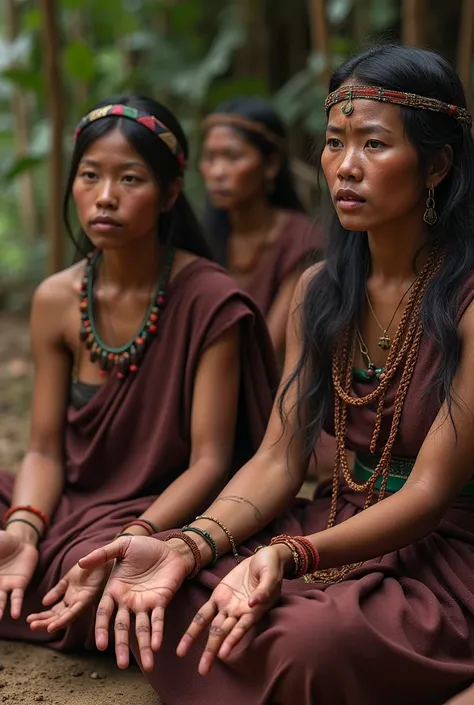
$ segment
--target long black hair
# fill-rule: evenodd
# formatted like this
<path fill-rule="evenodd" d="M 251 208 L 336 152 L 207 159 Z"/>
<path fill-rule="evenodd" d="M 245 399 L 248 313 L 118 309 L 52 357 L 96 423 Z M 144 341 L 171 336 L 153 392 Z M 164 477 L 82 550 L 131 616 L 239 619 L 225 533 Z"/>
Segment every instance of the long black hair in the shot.
<path fill-rule="evenodd" d="M 271 103 L 261 98 L 244 96 L 234 98 L 221 104 L 216 108 L 215 113 L 239 116 L 259 123 L 279 138 L 280 146 L 273 141 L 267 140 L 263 134 L 243 127 L 232 125 L 235 130 L 261 152 L 263 162 L 267 160 L 278 152 L 281 162 L 281 167 L 268 194 L 269 203 L 276 208 L 303 212 L 304 209 L 297 193 L 287 154 L 282 149 L 287 136 L 283 123 Z M 230 232 L 230 222 L 226 212 L 213 206 L 207 200 L 204 220 L 206 234 L 210 241 L 212 249 L 217 260 L 225 266 L 226 262 L 227 243 Z"/>
<path fill-rule="evenodd" d="M 425 110 L 400 107 L 407 136 L 417 150 L 420 173 L 424 174 L 431 158 L 448 143 L 454 152 L 452 168 L 436 190 L 437 224 L 429 229 L 431 237 L 436 238 L 445 255 L 444 265 L 425 292 L 422 308 L 424 330 L 435 342 L 441 354 L 441 361 L 435 381 L 439 402 L 446 400 L 451 415 L 452 395 L 451 385 L 459 362 L 460 346 L 456 323 L 459 284 L 474 267 L 474 143 L 470 128 L 450 116 Z M 328 232 L 328 248 L 325 266 L 310 280 L 300 310 L 302 334 L 302 351 L 299 361 L 280 398 L 280 412 L 290 387 L 296 382 L 298 391 L 298 414 L 305 451 L 308 456 L 314 447 L 330 409 L 332 400 L 331 359 L 334 345 L 346 329 L 353 327 L 364 305 L 364 289 L 370 258 L 367 233 L 346 231 L 341 225 L 331 203 L 331 217 Z M 460 79 L 449 63 L 435 52 L 396 45 L 380 45 L 347 60 L 333 75 L 330 82 L 330 91 L 335 90 L 349 79 L 357 79 L 357 83 L 433 97 L 457 106 L 466 107 L 466 98 Z"/>
<path fill-rule="evenodd" d="M 79 134 L 72 157 L 63 204 L 63 217 L 67 231 L 76 247 L 76 260 L 94 249 L 93 245 L 82 228 L 78 236 L 74 236 L 69 215 L 69 208 L 73 187 L 79 164 L 85 152 L 92 143 L 114 129 L 118 128 L 151 169 L 162 193 L 166 195 L 172 185 L 182 174 L 182 169 L 177 159 L 166 145 L 147 128 L 132 120 L 116 116 L 108 116 L 88 124 Z M 186 250 L 194 254 L 212 259 L 212 254 L 203 234 L 201 227 L 186 197 L 181 193 L 170 210 L 161 214 L 158 223 L 157 236 L 162 243 Z M 168 109 L 156 101 L 147 97 L 123 95 L 106 98 L 91 109 L 113 104 L 119 104 L 129 106 L 152 115 L 162 122 L 177 138 L 186 160 L 188 159 L 188 142 L 178 121 Z"/>

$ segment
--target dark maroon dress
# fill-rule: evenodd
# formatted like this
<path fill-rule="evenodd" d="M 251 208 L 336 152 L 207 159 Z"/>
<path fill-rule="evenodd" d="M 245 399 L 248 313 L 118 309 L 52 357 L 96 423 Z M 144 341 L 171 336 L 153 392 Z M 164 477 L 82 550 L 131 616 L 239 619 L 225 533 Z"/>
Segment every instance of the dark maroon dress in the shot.
<path fill-rule="evenodd" d="M 218 582 L 235 564 L 231 556 L 221 559 L 213 570 L 203 570 L 194 582 L 186 582 L 167 609 L 164 646 L 156 656 L 156 668 L 146 677 L 168 705 L 199 703 L 210 705 L 397 705 L 440 705 L 474 680 L 474 497 L 459 497 L 434 532 L 414 544 L 366 562 L 345 581 L 335 585 L 307 584 L 302 580 L 284 581 L 283 598 L 239 645 L 228 663 L 218 662 L 208 677 L 198 676 L 197 664 L 205 642 L 201 640 L 186 659 L 177 659 L 175 651 L 179 638 Z M 440 407 L 432 382 L 441 359 L 433 341 L 424 336 L 405 404 L 394 455 L 416 458 Z M 297 500 L 281 517 L 239 549 L 239 553 L 249 556 L 255 547 L 277 534 L 307 535 L 326 529 L 331 498 L 322 492 L 311 501 Z M 346 445 L 357 452 L 367 452 L 375 418 L 374 409 L 350 407 Z M 365 497 L 345 487 L 339 500 L 337 523 L 349 518 L 361 510 Z M 474 297 L 474 273 L 460 290 L 459 320 Z M 391 391 L 385 408 L 382 438 L 385 442 L 392 415 L 395 389 Z"/>
<path fill-rule="evenodd" d="M 144 511 L 172 481 L 187 469 L 191 450 L 190 424 L 195 374 L 202 352 L 232 326 L 239 322 L 241 334 L 241 369 L 240 412 L 236 445 L 240 462 L 254 453 L 263 437 L 278 379 L 275 360 L 263 317 L 253 302 L 236 288 L 229 276 L 218 266 L 203 259 L 197 259 L 185 267 L 171 283 L 166 307 L 160 320 L 159 331 L 135 377 L 130 376 L 122 381 L 113 375 L 92 397 L 88 403 L 79 410 L 71 404 L 67 411 L 64 454 L 65 486 L 50 529 L 39 545 L 40 553 L 38 568 L 26 595 L 21 620 L 13 621 L 7 614 L 0 623 L 0 638 L 47 642 L 54 648 L 94 647 L 93 631 L 95 611 L 91 609 L 67 630 L 53 635 L 31 631 L 25 621 L 27 614 L 41 610 L 41 599 L 76 562 L 90 551 L 109 542 L 125 524 Z M 14 477 L 4 470 L 0 475 L 0 516 L 9 507 Z"/>

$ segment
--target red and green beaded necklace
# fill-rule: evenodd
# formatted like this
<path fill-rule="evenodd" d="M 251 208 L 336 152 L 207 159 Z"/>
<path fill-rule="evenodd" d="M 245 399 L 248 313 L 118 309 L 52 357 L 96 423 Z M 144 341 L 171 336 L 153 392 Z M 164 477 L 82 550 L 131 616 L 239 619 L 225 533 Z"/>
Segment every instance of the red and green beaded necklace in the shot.
<path fill-rule="evenodd" d="M 80 302 L 81 319 L 80 338 L 88 350 L 91 362 L 99 364 L 102 376 L 116 369 L 118 378 L 122 379 L 129 373 L 136 373 L 146 351 L 148 345 L 158 330 L 158 324 L 165 302 L 165 297 L 174 257 L 174 249 L 170 247 L 166 253 L 164 266 L 155 292 L 137 335 L 121 347 L 116 348 L 108 346 L 101 340 L 96 327 L 94 317 L 94 282 L 98 263 L 101 258 L 101 251 L 95 251 L 88 256 L 81 285 Z"/>

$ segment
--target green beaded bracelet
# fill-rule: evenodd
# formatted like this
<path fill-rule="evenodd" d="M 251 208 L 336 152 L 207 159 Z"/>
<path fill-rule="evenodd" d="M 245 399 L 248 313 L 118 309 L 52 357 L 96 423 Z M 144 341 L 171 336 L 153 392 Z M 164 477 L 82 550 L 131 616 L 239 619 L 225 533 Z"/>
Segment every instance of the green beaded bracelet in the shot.
<path fill-rule="evenodd" d="M 215 541 L 209 532 L 198 527 L 187 525 L 180 530 L 183 532 L 193 532 L 199 535 L 204 539 L 211 549 L 213 557 L 210 567 L 212 567 L 216 564 L 219 557 L 219 551 L 217 545 Z"/>

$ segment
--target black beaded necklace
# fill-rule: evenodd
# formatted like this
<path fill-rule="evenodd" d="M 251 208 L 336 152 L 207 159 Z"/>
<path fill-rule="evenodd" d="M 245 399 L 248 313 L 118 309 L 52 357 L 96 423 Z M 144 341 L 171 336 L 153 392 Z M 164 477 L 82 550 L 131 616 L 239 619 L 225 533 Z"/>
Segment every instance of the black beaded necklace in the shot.
<path fill-rule="evenodd" d="M 91 362 L 99 364 L 101 377 L 117 368 L 117 377 L 122 379 L 129 373 L 136 373 L 150 341 L 156 333 L 158 324 L 165 302 L 165 297 L 174 257 L 174 250 L 171 246 L 166 253 L 164 266 L 155 292 L 138 333 L 122 347 L 116 348 L 106 345 L 101 339 L 96 328 L 94 316 L 94 282 L 98 264 L 102 254 L 100 250 L 89 254 L 85 266 L 80 295 L 80 305 L 81 319 L 80 338 L 88 350 Z"/>

